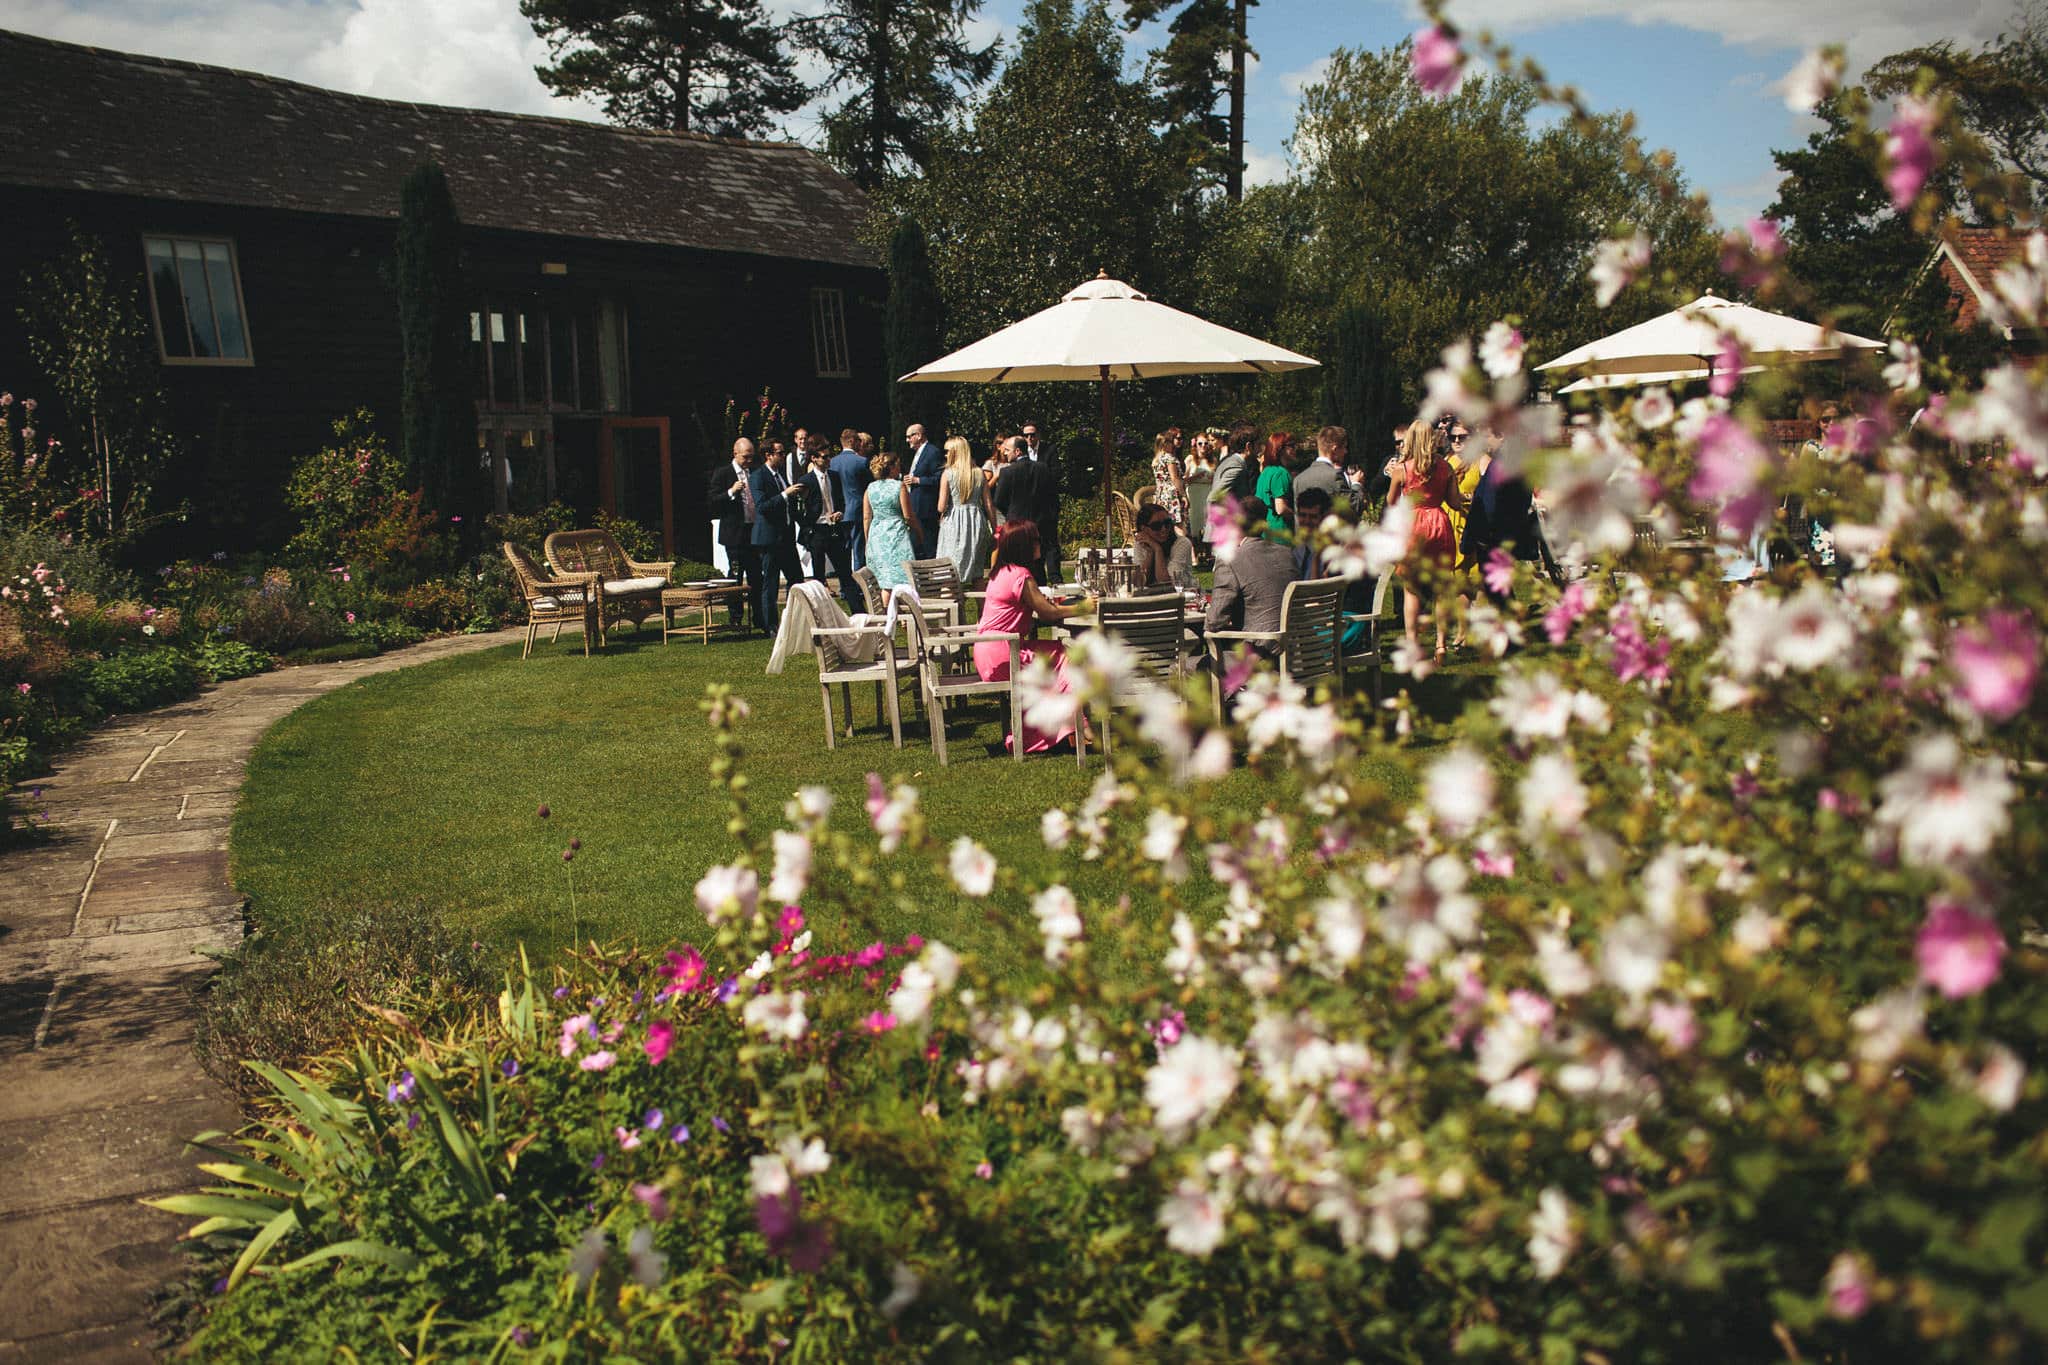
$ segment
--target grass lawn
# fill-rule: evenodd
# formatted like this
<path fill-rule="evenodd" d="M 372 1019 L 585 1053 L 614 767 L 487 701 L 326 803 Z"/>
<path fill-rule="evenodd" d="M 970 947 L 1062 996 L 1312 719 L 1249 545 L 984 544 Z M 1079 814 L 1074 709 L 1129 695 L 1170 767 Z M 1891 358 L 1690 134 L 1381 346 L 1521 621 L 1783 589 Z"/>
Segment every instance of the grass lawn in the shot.
<path fill-rule="evenodd" d="M 233 873 L 262 930 L 282 936 L 343 909 L 421 903 L 494 949 L 520 942 L 543 954 L 570 941 L 569 878 L 560 854 L 571 836 L 583 841 L 573 867 L 581 937 L 667 943 L 703 930 L 691 890 L 704 869 L 731 856 L 725 795 L 706 778 L 712 746 L 697 705 L 707 682 L 731 681 L 754 708 L 742 731 L 753 816 L 763 829 L 780 823 L 783 800 L 801 784 L 823 783 L 837 795 L 836 825 L 864 829 L 865 776 L 870 770 L 917 785 L 934 830 L 946 840 L 971 833 L 1004 861 L 1093 890 L 1092 865 L 1044 849 L 1038 819 L 1050 805 L 1078 803 L 1103 766 L 1098 754 L 1079 772 L 1071 755 L 1013 760 L 992 753 L 1006 715 L 993 700 L 957 709 L 949 726 L 952 766 L 940 768 L 905 691 L 905 748 L 898 752 L 873 722 L 873 688 L 854 689 L 860 732 L 827 753 L 812 660 L 799 657 L 781 677 L 765 676 L 766 640 L 661 641 L 645 631 L 588 660 L 567 639 L 523 662 L 512 647 L 368 677 L 310 703 L 277 725 L 254 752 L 232 834 Z M 850 923 L 813 913 L 819 948 L 836 951 L 917 931 L 1000 959 L 1024 949 L 994 919 L 1030 919 L 1021 897 L 970 903 L 935 878 L 915 872 L 849 914 Z M 1219 787 L 1218 802 L 1255 811 L 1267 794 L 1255 775 L 1241 770 Z M 1407 773 L 1382 764 L 1371 776 L 1406 792 Z M 1430 685 L 1447 703 L 1459 680 L 1442 676 Z"/>

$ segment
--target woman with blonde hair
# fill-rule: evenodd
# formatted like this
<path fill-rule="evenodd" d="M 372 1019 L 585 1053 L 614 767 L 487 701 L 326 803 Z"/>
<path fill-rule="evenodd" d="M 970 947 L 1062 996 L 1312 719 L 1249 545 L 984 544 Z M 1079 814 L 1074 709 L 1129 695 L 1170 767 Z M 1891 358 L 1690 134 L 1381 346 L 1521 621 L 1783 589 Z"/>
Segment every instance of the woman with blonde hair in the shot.
<path fill-rule="evenodd" d="M 954 560 L 961 584 L 977 588 L 986 576 L 990 561 L 994 515 L 987 480 L 974 463 L 969 442 L 957 434 L 945 441 L 945 467 L 938 494 L 938 509 L 941 520 L 935 555 Z"/>
<path fill-rule="evenodd" d="M 1432 579 L 1452 573 L 1457 559 L 1457 544 L 1445 504 L 1463 511 L 1467 506 L 1447 457 L 1448 434 L 1419 421 L 1411 424 L 1403 440 L 1401 458 L 1391 471 L 1392 485 L 1389 501 L 1407 501 L 1414 509 L 1406 558 L 1396 571 L 1402 580 L 1404 633 L 1411 650 L 1419 653 L 1418 629 L 1423 593 L 1435 593 Z M 1434 611 L 1437 661 L 1444 659 L 1446 624 L 1442 610 Z"/>

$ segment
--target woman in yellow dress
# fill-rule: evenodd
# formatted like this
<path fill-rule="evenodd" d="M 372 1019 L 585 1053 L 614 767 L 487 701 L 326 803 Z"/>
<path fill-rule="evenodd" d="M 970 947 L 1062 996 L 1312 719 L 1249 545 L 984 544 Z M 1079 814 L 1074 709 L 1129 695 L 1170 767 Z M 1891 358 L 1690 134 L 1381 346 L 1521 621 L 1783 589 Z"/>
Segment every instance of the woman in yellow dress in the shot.
<path fill-rule="evenodd" d="M 1464 641 L 1463 618 L 1471 603 L 1470 585 L 1480 566 L 1462 550 L 1467 508 L 1483 476 L 1486 459 L 1475 452 L 1467 425 L 1461 422 L 1453 425 L 1450 434 L 1450 452 L 1447 458 L 1457 488 L 1462 495 L 1462 505 L 1447 507 L 1455 544 L 1459 547 L 1455 567 L 1458 603 L 1460 615 L 1458 632 L 1452 643 L 1453 648 L 1462 648 Z"/>

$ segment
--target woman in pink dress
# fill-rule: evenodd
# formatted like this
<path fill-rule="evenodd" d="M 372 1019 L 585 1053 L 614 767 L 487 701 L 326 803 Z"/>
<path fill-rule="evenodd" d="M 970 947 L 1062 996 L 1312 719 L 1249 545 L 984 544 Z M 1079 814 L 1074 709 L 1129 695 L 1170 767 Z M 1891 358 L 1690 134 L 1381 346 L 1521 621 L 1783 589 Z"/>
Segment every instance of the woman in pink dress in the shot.
<path fill-rule="evenodd" d="M 1406 500 L 1415 507 L 1407 556 L 1396 572 L 1402 578 L 1404 631 L 1410 649 L 1419 653 L 1418 629 L 1423 593 L 1435 594 L 1436 582 L 1452 573 L 1457 560 L 1457 542 L 1445 503 L 1463 512 L 1467 506 L 1446 456 L 1447 435 L 1419 421 L 1411 424 L 1403 442 L 1402 457 L 1392 470 L 1393 498 Z M 1433 611 L 1436 635 L 1435 659 L 1441 663 L 1445 655 L 1446 624 L 1442 610 Z"/>
<path fill-rule="evenodd" d="M 1027 566 L 1039 559 L 1039 531 L 1032 521 L 1011 522 L 996 530 L 995 569 L 988 582 L 979 630 L 1020 635 L 1020 664 L 1027 665 L 1037 658 L 1051 661 L 1056 675 L 1056 692 L 1071 692 L 1064 643 L 1036 641 L 1032 636 L 1038 622 L 1060 620 L 1091 611 L 1093 598 L 1068 607 L 1057 604 L 1043 594 Z M 1010 657 L 1007 643 L 986 641 L 974 645 L 975 669 L 983 681 L 998 681 L 1009 677 Z M 1040 731 L 1025 723 L 1024 753 L 1045 753 L 1073 737 L 1071 723 L 1056 732 Z"/>

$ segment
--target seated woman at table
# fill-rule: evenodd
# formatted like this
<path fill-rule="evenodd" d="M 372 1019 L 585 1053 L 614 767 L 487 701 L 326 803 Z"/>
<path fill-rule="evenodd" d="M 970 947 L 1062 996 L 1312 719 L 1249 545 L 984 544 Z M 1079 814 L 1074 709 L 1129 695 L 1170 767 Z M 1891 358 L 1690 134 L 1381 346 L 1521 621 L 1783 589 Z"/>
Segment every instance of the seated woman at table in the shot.
<path fill-rule="evenodd" d="M 1135 547 L 1140 587 L 1169 587 L 1188 592 L 1198 591 L 1193 560 L 1193 545 L 1187 536 L 1180 533 L 1174 519 L 1163 506 L 1155 504 L 1140 509 Z"/>
<path fill-rule="evenodd" d="M 996 568 L 989 581 L 978 629 L 985 632 L 1015 633 L 1021 637 L 1019 663 L 1026 666 L 1036 659 L 1047 659 L 1054 667 L 1057 693 L 1073 691 L 1066 672 L 1066 651 L 1063 643 L 1038 641 L 1032 637 L 1038 623 L 1063 620 L 1093 610 L 1093 598 L 1065 607 L 1046 597 L 1033 578 L 1029 566 L 1040 557 L 1039 533 L 1035 523 L 1027 520 L 1008 523 L 996 531 Z M 976 672 L 983 681 L 998 681 L 1009 677 L 1010 655 L 1005 642 L 985 641 L 974 646 Z M 1073 737 L 1071 722 L 1055 733 L 1036 730 L 1027 721 L 1022 739 L 1025 753 L 1045 753 Z"/>

